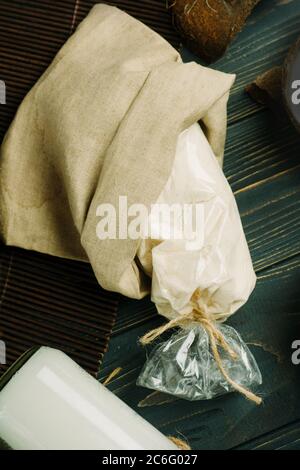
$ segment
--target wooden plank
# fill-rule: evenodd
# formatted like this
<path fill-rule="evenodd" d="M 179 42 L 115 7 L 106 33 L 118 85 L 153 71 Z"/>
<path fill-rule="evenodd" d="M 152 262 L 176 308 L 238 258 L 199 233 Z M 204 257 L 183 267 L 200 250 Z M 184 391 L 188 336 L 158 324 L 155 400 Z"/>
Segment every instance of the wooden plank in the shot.
<path fill-rule="evenodd" d="M 262 371 L 264 383 L 259 392 L 264 399 L 263 406 L 257 407 L 240 396 L 235 394 L 207 402 L 189 402 L 161 396 L 151 400 L 161 405 L 138 407 L 151 392 L 135 385 L 138 374 L 144 362 L 146 353 L 137 343 L 137 338 L 160 322 L 158 316 L 145 324 L 136 325 L 124 334 L 115 333 L 101 373 L 102 381 L 115 367 L 122 367 L 122 372 L 110 383 L 109 388 L 132 407 L 166 434 L 179 434 L 188 439 L 194 449 L 226 449 L 240 445 L 260 435 L 265 434 L 300 418 L 300 381 L 299 368 L 291 364 L 291 343 L 297 338 L 300 322 L 300 294 L 299 287 L 300 265 L 300 255 L 269 270 L 264 271 L 259 278 L 257 288 L 249 302 L 229 323 L 239 331 L 254 353 Z M 127 319 L 132 312 L 135 316 L 135 309 L 131 307 L 132 303 L 125 301 L 119 312 L 120 322 L 124 314 Z"/>
<path fill-rule="evenodd" d="M 300 137 L 288 123 L 282 126 L 272 121 L 272 115 L 268 110 L 251 117 L 230 127 L 228 134 L 225 163 L 225 173 L 237 199 L 254 264 L 257 272 L 285 259 L 300 253 L 300 184 L 300 168 L 299 155 Z"/>
<path fill-rule="evenodd" d="M 300 136 L 289 123 L 282 124 L 274 119 L 271 112 L 267 110 L 229 127 L 226 144 L 224 170 L 228 180 L 234 192 L 238 194 L 242 191 L 246 191 L 251 185 L 267 178 L 281 176 L 284 171 L 295 168 L 300 165 L 299 154 Z"/>
<path fill-rule="evenodd" d="M 241 446 L 238 446 L 235 450 L 300 450 L 300 421 L 296 421 L 275 431 L 262 436 Z"/>

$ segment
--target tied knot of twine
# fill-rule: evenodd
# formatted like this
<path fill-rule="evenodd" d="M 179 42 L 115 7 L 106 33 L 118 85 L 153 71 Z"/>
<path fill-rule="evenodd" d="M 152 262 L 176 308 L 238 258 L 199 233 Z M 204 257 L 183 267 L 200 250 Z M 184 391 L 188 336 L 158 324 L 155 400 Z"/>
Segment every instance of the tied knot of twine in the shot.
<path fill-rule="evenodd" d="M 216 325 L 216 319 L 225 316 L 221 315 L 213 318 L 206 312 L 202 310 L 196 305 L 194 305 L 193 311 L 185 315 L 180 316 L 157 328 L 152 330 L 144 335 L 140 340 L 142 345 L 146 345 L 151 343 L 165 332 L 173 328 L 180 327 L 184 328 L 192 323 L 200 324 L 206 331 L 209 337 L 212 352 L 219 369 L 223 376 L 233 389 L 244 395 L 247 399 L 254 402 L 258 405 L 262 404 L 262 399 L 246 388 L 236 382 L 230 377 L 225 368 L 218 349 L 220 347 L 234 360 L 238 360 L 238 354 L 230 347 L 221 331 L 220 331 Z"/>

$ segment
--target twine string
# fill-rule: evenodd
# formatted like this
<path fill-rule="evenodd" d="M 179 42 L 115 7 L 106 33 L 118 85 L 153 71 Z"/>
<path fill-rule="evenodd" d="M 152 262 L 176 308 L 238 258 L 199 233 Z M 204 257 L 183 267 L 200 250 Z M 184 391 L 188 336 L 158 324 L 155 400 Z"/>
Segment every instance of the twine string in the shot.
<path fill-rule="evenodd" d="M 187 442 L 182 439 L 181 439 L 177 437 L 169 436 L 168 438 L 177 446 L 179 450 L 191 450 L 191 448 Z"/>
<path fill-rule="evenodd" d="M 180 327 L 184 328 L 194 322 L 201 325 L 205 329 L 209 336 L 212 353 L 220 371 L 223 376 L 233 389 L 245 396 L 248 400 L 252 401 L 258 405 L 262 404 L 262 399 L 241 385 L 236 382 L 230 377 L 225 368 L 218 349 L 219 346 L 230 355 L 233 360 L 238 360 L 238 354 L 230 347 L 221 331 L 217 328 L 215 320 L 210 317 L 207 313 L 195 306 L 194 305 L 194 310 L 190 313 L 171 320 L 167 323 L 145 334 L 140 340 L 141 344 L 146 345 L 152 343 L 157 338 L 167 331 L 173 328 Z"/>
<path fill-rule="evenodd" d="M 103 382 L 104 387 L 105 386 L 109 384 L 122 370 L 122 368 L 120 367 L 118 367 L 112 371 Z"/>

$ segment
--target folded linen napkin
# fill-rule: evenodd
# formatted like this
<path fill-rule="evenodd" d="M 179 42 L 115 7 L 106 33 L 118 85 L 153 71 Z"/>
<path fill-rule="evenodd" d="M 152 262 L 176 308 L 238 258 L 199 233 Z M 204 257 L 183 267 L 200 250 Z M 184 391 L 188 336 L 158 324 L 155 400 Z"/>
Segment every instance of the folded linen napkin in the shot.
<path fill-rule="evenodd" d="M 177 51 L 158 35 L 141 23 L 116 8 L 101 4 L 95 6 L 57 55 L 53 62 L 23 101 L 1 147 L 0 166 L 0 234 L 6 244 L 67 258 L 90 261 L 100 285 L 105 289 L 119 292 L 133 298 L 140 298 L 149 292 L 149 283 L 136 259 L 140 241 L 131 239 L 99 240 L 96 231 L 98 206 L 106 203 L 117 207 L 119 195 L 127 196 L 128 205 L 139 203 L 149 207 L 157 200 L 168 180 L 175 159 L 177 141 L 181 132 L 201 119 L 209 142 L 217 158 L 222 163 L 226 130 L 226 108 L 229 92 L 235 76 L 215 71 L 193 63 L 183 64 Z"/>

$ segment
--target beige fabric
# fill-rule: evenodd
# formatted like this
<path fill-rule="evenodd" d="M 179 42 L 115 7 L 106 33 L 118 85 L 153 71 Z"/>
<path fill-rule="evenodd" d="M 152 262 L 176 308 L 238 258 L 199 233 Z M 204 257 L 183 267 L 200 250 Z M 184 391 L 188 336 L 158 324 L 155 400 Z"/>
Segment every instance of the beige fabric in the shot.
<path fill-rule="evenodd" d="M 106 289 L 120 292 L 131 297 L 140 298 L 149 290 L 135 261 L 139 242 L 131 240 L 98 240 L 96 233 L 96 207 L 102 203 L 111 203 L 117 206 L 119 195 L 127 195 L 129 204 L 142 203 L 147 206 L 156 201 L 170 175 L 179 134 L 198 120 L 203 119 L 209 140 L 217 157 L 222 160 L 226 128 L 226 104 L 234 76 L 221 73 L 193 63 L 183 64 L 177 52 L 157 34 L 118 9 L 97 4 L 61 50 L 49 68 L 23 101 L 1 147 L 0 170 L 0 200 L 1 232 L 4 243 L 63 257 L 90 261 L 100 284 Z"/>

